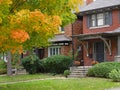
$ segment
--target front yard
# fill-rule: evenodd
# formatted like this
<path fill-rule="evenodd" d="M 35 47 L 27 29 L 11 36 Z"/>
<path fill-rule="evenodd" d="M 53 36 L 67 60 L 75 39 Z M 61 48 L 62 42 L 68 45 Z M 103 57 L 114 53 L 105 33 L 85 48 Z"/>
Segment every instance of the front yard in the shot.
<path fill-rule="evenodd" d="M 120 83 L 118 82 L 113 82 L 109 79 L 97 78 L 78 78 L 80 79 L 76 78 L 77 79 L 62 78 L 59 76 L 53 76 L 49 74 L 45 75 L 47 74 L 38 74 L 34 75 L 23 75 L 10 77 L 6 76 L 0 76 L 0 86 L 0 90 L 104 90 L 108 88 L 119 87 L 120 85 Z M 31 80 L 34 79 L 40 79 L 36 81 L 22 82 L 11 84 L 2 84 L 1 82 L 13 82 L 18 81 L 16 82 L 21 81 Z M 52 78 L 57 78 L 55 79 L 50 79 Z"/>

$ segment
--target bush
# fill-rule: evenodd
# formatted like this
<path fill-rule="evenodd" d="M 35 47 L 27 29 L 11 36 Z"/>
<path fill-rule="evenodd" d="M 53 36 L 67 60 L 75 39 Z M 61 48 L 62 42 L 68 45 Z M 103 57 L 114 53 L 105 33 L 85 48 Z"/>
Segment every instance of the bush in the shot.
<path fill-rule="evenodd" d="M 114 81 L 116 82 L 117 80 L 117 82 L 120 81 L 120 70 L 117 70 L 116 69 L 112 70 L 109 74 L 109 78 L 110 78 Z"/>
<path fill-rule="evenodd" d="M 38 71 L 41 72 L 45 72 L 45 68 L 44 64 L 42 60 L 40 60 L 39 63 Z"/>
<path fill-rule="evenodd" d="M 0 68 L 7 68 L 7 66 L 6 62 L 3 61 L 5 60 L 0 60 Z"/>
<path fill-rule="evenodd" d="M 55 56 L 49 57 L 43 60 L 44 65 L 46 72 L 55 73 L 63 73 L 64 71 L 64 70 L 68 69 L 70 64 L 71 64 L 71 58 L 67 56 L 59 55 Z"/>
<path fill-rule="evenodd" d="M 65 70 L 64 73 L 65 78 L 66 77 L 70 74 L 70 70 Z"/>
<path fill-rule="evenodd" d="M 30 56 L 26 56 L 26 57 L 22 59 L 22 64 L 24 68 L 25 68 L 28 73 L 29 71 L 29 74 L 32 74 L 40 72 L 39 71 L 39 58 L 35 55 L 28 55 Z"/>
<path fill-rule="evenodd" d="M 6 74 L 7 73 L 7 69 L 5 68 L 0 68 L 0 74 Z"/>
<path fill-rule="evenodd" d="M 108 78 L 109 77 L 109 73 L 114 69 L 120 69 L 120 63 L 116 62 L 102 62 L 104 63 L 100 63 L 95 65 L 91 68 L 88 70 L 88 76 L 102 77 Z"/>
<path fill-rule="evenodd" d="M 7 71 L 7 67 L 6 63 L 2 60 L 0 60 L 0 74 L 5 74 Z"/>

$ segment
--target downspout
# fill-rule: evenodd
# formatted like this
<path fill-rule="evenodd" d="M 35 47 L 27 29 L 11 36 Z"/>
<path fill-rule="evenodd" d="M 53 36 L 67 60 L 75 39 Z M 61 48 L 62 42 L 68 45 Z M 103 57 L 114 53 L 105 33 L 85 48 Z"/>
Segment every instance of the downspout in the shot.
<path fill-rule="evenodd" d="M 74 59 L 74 36 L 73 38 L 74 33 L 73 28 L 74 30 L 73 26 L 74 26 L 72 22 L 72 62 L 73 60 L 72 65 L 73 67 Z"/>

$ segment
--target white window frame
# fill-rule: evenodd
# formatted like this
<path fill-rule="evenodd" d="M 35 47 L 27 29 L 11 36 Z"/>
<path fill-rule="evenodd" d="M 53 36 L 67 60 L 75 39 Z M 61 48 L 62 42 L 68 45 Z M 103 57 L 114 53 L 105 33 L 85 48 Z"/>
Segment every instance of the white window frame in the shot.
<path fill-rule="evenodd" d="M 61 47 L 59 46 L 50 46 L 52 47 L 48 47 L 48 57 L 55 55 L 60 55 L 61 49 Z"/>
<path fill-rule="evenodd" d="M 97 14 L 97 26 L 101 26 L 105 25 L 104 21 L 105 23 L 104 17 L 104 13 L 101 13 Z"/>

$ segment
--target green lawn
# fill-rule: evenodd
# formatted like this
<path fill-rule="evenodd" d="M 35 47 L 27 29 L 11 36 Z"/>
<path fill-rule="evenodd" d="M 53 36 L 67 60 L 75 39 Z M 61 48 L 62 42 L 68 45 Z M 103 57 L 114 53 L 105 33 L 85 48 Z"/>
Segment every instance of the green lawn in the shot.
<path fill-rule="evenodd" d="M 48 80 L 48 79 L 36 81 L 29 82 L 25 82 L 13 84 L 0 84 L 0 90 L 105 90 L 106 88 L 119 87 L 120 87 L 120 83 L 118 82 L 112 82 L 112 81 L 108 79 L 94 78 L 78 78 L 80 79 L 76 78 L 78 79 L 56 79 L 50 80 L 52 79 Z M 43 76 L 44 79 L 45 77 L 46 76 L 40 75 L 41 79 L 42 77 Z M 27 77 L 29 77 L 28 75 Z"/>

